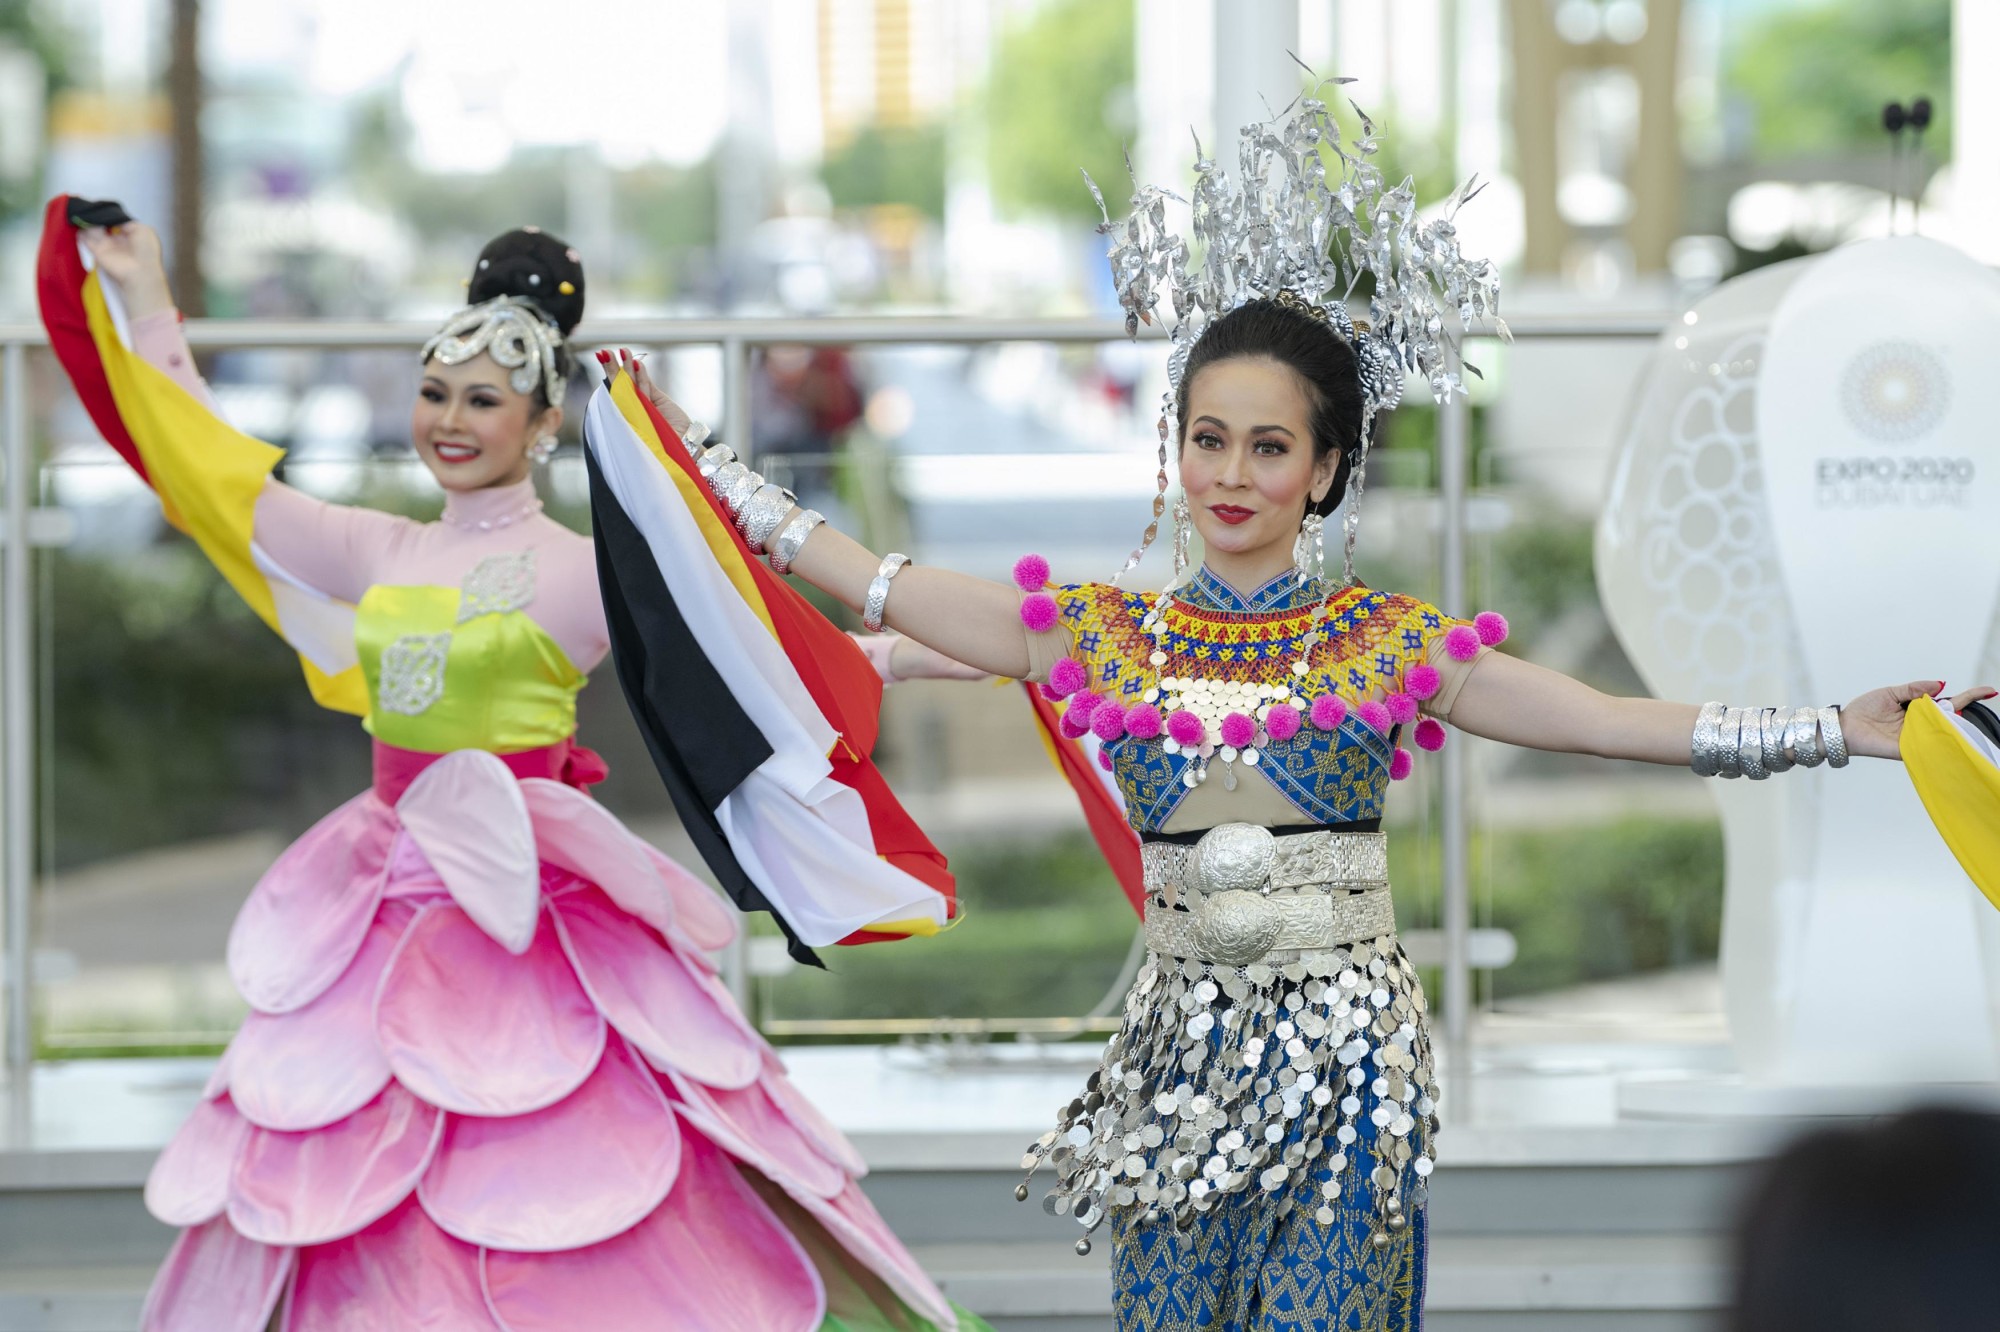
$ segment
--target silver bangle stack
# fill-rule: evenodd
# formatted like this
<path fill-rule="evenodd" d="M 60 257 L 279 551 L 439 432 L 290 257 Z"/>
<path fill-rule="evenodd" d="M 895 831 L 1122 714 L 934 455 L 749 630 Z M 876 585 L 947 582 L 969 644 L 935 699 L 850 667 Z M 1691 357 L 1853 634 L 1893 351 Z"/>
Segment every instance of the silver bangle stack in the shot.
<path fill-rule="evenodd" d="M 899 553 L 891 553 L 883 559 L 867 591 L 863 609 L 863 623 L 870 632 L 883 633 L 886 605 L 890 583 L 902 567 L 910 563 L 909 557 Z"/>
<path fill-rule="evenodd" d="M 1717 701 L 1704 704 L 1696 719 L 1691 740 L 1691 767 L 1697 776 L 1761 780 L 1796 767 L 1814 768 L 1824 762 L 1835 768 L 1847 766 L 1849 756 L 1837 706 L 1818 708 L 1727 708 Z"/>
<path fill-rule="evenodd" d="M 700 450 L 695 456 L 697 468 L 755 554 L 767 554 L 773 570 L 786 575 L 811 531 L 825 521 L 822 515 L 813 510 L 799 508 L 796 496 L 785 488 L 765 481 L 762 475 L 749 469 L 728 445 L 720 444 Z M 691 426 L 685 440 L 691 449 L 707 438 L 707 428 L 697 423 Z"/>

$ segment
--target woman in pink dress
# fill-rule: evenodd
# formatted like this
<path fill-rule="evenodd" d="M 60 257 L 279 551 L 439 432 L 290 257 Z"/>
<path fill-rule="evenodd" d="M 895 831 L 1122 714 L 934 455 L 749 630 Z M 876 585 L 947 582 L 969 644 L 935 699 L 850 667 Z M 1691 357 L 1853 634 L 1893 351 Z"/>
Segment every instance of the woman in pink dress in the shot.
<path fill-rule="evenodd" d="M 592 542 L 543 515 L 529 474 L 553 446 L 572 360 L 565 339 L 583 309 L 583 275 L 574 250 L 533 229 L 501 236 L 480 257 L 466 310 L 428 347 L 412 419 L 413 446 L 447 493 L 442 519 L 430 523 L 318 501 L 269 477 L 278 453 L 221 423 L 179 331 L 155 235 L 141 224 L 83 228 L 75 201 L 56 201 L 42 255 L 43 310 L 59 354 L 106 433 L 160 493 L 168 512 L 297 651 L 319 701 L 360 713 L 374 743 L 374 785 L 301 837 L 260 881 L 232 928 L 227 962 L 252 1011 L 145 1188 L 152 1213 L 182 1230 L 144 1306 L 148 1332 L 420 1328 L 555 1332 L 573 1329 L 944 1329 L 983 1326 L 942 1297 L 858 1189 L 863 1161 L 797 1091 L 708 962 L 737 927 L 715 894 L 584 794 L 603 767 L 574 741 L 576 695 L 609 646 Z"/>

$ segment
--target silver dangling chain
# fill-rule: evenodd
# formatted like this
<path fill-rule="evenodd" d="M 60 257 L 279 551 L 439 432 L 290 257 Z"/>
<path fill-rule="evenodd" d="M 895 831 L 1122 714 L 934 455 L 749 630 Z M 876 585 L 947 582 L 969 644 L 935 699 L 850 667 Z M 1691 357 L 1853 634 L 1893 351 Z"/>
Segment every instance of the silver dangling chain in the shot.
<path fill-rule="evenodd" d="M 1192 514 L 1190 504 L 1184 491 L 1177 500 L 1174 507 L 1174 584 L 1179 585 L 1190 563 L 1189 546 L 1192 524 Z"/>
<path fill-rule="evenodd" d="M 1343 517 L 1344 541 L 1344 586 L 1352 587 L 1356 581 L 1354 558 L 1358 532 L 1359 510 L 1365 486 L 1366 451 L 1355 465 L 1349 482 L 1345 513 Z"/>
<path fill-rule="evenodd" d="M 1158 455 L 1157 490 L 1152 502 L 1151 519 L 1142 536 L 1141 542 L 1110 581 L 1115 587 L 1124 576 L 1135 569 L 1157 537 L 1161 520 L 1166 510 L 1166 495 L 1169 488 L 1168 460 L 1169 418 L 1166 406 L 1172 399 L 1163 397 L 1163 409 L 1157 424 L 1159 442 Z"/>

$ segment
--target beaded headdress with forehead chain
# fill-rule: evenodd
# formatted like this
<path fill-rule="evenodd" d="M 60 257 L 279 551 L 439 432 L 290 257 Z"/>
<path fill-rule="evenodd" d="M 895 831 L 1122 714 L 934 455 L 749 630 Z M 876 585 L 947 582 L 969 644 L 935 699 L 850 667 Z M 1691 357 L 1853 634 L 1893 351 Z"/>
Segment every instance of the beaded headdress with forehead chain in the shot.
<path fill-rule="evenodd" d="M 1478 375 L 1478 368 L 1464 361 L 1447 315 L 1464 325 L 1490 317 L 1503 338 L 1508 332 L 1498 317 L 1498 275 L 1489 260 L 1468 260 L 1460 251 L 1453 219 L 1458 209 L 1484 187 L 1468 179 L 1427 220 L 1418 214 L 1413 178 L 1388 189 L 1373 158 L 1380 146 L 1373 121 L 1353 103 L 1362 133 L 1348 141 L 1319 91 L 1342 78 L 1322 81 L 1282 113 L 1240 130 L 1237 173 L 1233 182 L 1197 143 L 1191 202 L 1160 186 L 1135 185 L 1128 218 L 1114 223 L 1096 181 L 1084 176 L 1104 220 L 1097 230 L 1111 239 L 1109 259 L 1128 334 L 1164 315 L 1169 338 L 1168 383 L 1160 420 L 1159 486 L 1148 531 L 1113 582 L 1136 567 L 1157 534 L 1165 503 L 1176 394 L 1192 349 L 1212 322 L 1253 300 L 1270 299 L 1323 322 L 1357 353 L 1364 403 L 1360 444 L 1352 458 L 1347 523 L 1350 558 L 1362 469 L 1375 415 L 1399 404 L 1407 374 L 1424 376 L 1440 403 L 1463 388 L 1456 366 Z M 1168 230 L 1167 202 L 1188 205 L 1191 217 L 1187 236 Z M 1356 321 L 1347 308 L 1366 289 L 1367 321 Z M 1184 536 L 1177 543 L 1177 571 L 1185 563 Z"/>

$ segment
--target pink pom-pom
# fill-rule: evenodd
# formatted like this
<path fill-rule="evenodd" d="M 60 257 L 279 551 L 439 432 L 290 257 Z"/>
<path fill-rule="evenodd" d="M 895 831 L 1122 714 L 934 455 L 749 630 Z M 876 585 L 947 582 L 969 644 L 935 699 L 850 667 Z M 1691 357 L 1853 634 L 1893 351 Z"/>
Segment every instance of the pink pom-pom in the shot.
<path fill-rule="evenodd" d="M 1481 643 L 1489 647 L 1496 646 L 1505 641 L 1509 633 L 1509 626 L 1505 617 L 1496 612 L 1486 611 L 1478 614 L 1473 621 L 1473 627 Z"/>
<path fill-rule="evenodd" d="M 1100 742 L 1108 743 L 1124 737 L 1126 730 L 1126 721 L 1123 709 L 1113 701 L 1106 700 L 1095 709 L 1091 718 L 1090 729 Z"/>
<path fill-rule="evenodd" d="M 1107 750 L 1099 749 L 1097 756 L 1097 762 L 1104 771 L 1111 772 L 1114 768 L 1114 762 L 1112 754 Z"/>
<path fill-rule="evenodd" d="M 1394 693 L 1385 698 L 1385 705 L 1392 720 L 1398 724 L 1407 724 L 1417 719 L 1418 707 L 1416 700 L 1407 693 Z"/>
<path fill-rule="evenodd" d="M 1471 660 L 1477 653 L 1481 645 L 1479 634 L 1473 627 L 1465 625 L 1456 625 L 1445 636 L 1445 644 L 1447 652 L 1453 659 L 1461 662 Z"/>
<path fill-rule="evenodd" d="M 1337 694 L 1329 693 L 1318 697 L 1312 703 L 1309 715 L 1312 725 L 1321 730 L 1336 730 L 1347 718 L 1348 708 L 1345 700 Z"/>
<path fill-rule="evenodd" d="M 1300 711 L 1294 706 L 1287 704 L 1276 704 L 1269 709 L 1264 724 L 1267 737 L 1275 743 L 1289 739 L 1300 730 L 1302 719 Z"/>
<path fill-rule="evenodd" d="M 1072 658 L 1064 658 L 1057 661 L 1051 670 L 1046 690 L 1053 699 L 1067 698 L 1085 687 L 1088 682 L 1087 672 L 1083 664 Z"/>
<path fill-rule="evenodd" d="M 1428 752 L 1439 751 L 1446 743 L 1446 732 L 1444 726 L 1434 718 L 1426 718 L 1418 723 L 1414 733 L 1414 739 L 1418 747 Z"/>
<path fill-rule="evenodd" d="M 1223 744 L 1238 749 L 1249 747 L 1255 739 L 1256 725 L 1252 718 L 1240 712 L 1230 712 L 1221 722 L 1219 732 Z"/>
<path fill-rule="evenodd" d="M 1407 779 L 1412 772 L 1414 760 L 1409 750 L 1399 747 L 1394 750 L 1390 766 L 1390 776 L 1392 781 L 1401 781 Z"/>
<path fill-rule="evenodd" d="M 1125 716 L 1126 733 L 1135 739 L 1144 740 L 1154 739 L 1160 735 L 1165 724 L 1162 715 L 1156 706 L 1142 703 L 1132 708 Z"/>
<path fill-rule="evenodd" d="M 1355 710 L 1357 715 L 1363 723 L 1379 731 L 1386 732 L 1393 726 L 1393 720 L 1387 707 L 1379 701 L 1371 700 L 1361 703 Z"/>
<path fill-rule="evenodd" d="M 1435 696 L 1442 684 L 1440 673 L 1433 667 L 1428 664 L 1419 664 L 1408 671 L 1405 682 L 1407 694 L 1419 701 L 1425 701 Z"/>
<path fill-rule="evenodd" d="M 1059 722 L 1058 729 L 1064 737 L 1073 740 L 1079 739 L 1090 731 L 1088 718 L 1073 707 L 1064 713 Z"/>
<path fill-rule="evenodd" d="M 1044 682 L 1037 686 L 1042 698 L 1050 702 L 1059 702 L 1066 696 L 1055 688 L 1052 682 Z"/>
<path fill-rule="evenodd" d="M 1030 631 L 1036 633 L 1045 633 L 1055 628 L 1060 619 L 1060 611 L 1054 599 L 1045 593 L 1038 592 L 1025 598 L 1020 605 L 1021 620 Z"/>
<path fill-rule="evenodd" d="M 1198 716 L 1188 710 L 1177 710 L 1166 719 L 1168 736 L 1184 748 L 1197 748 L 1206 741 L 1205 727 Z"/>
<path fill-rule="evenodd" d="M 1074 695 L 1071 699 L 1065 717 L 1073 717 L 1078 720 L 1078 724 L 1087 727 L 1096 710 L 1104 700 L 1098 695 L 1087 691 Z"/>
<path fill-rule="evenodd" d="M 1050 577 L 1050 566 L 1045 558 L 1037 554 L 1028 554 L 1020 558 L 1013 567 L 1012 576 L 1018 588 L 1025 593 L 1038 592 L 1046 586 Z"/>

